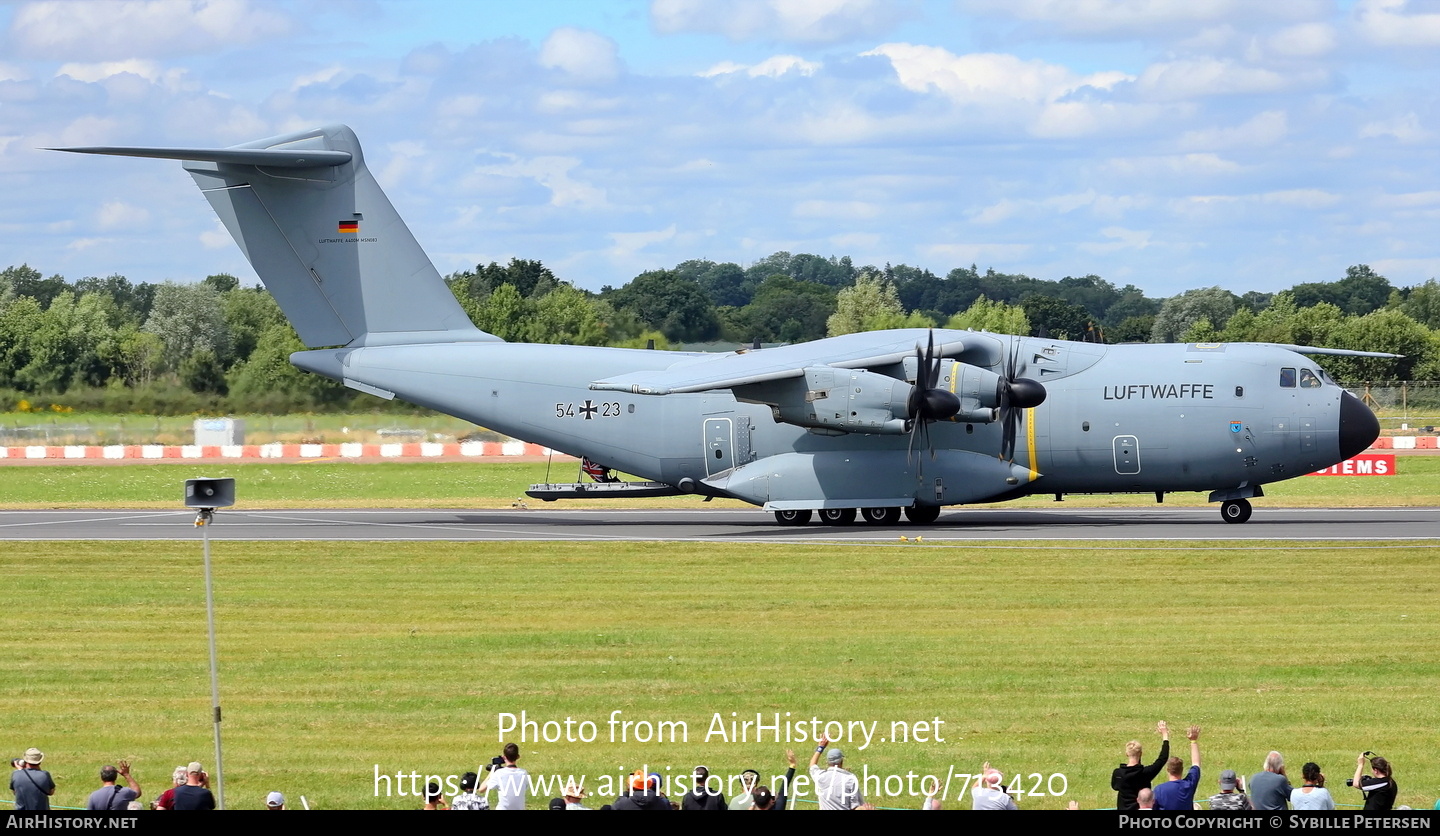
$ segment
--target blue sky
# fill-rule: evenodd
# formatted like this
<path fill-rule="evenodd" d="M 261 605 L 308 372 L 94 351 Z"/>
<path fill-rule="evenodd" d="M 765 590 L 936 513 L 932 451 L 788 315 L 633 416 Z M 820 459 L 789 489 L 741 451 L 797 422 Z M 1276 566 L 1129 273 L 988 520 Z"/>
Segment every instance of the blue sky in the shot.
<path fill-rule="evenodd" d="M 1368 263 L 1403 287 L 1440 274 L 1440 60 L 1440 3 L 1417 0 L 1246 2 L 1242 0 L 665 0 L 618 2 L 251 2 L 247 0 L 77 0 L 73 2 L 0 2 L 0 265 L 24 263 L 71 279 L 118 272 L 138 281 L 195 280 L 215 271 L 254 276 L 176 163 L 76 157 L 36 149 L 84 144 L 228 145 L 335 121 L 355 127 L 371 167 L 442 273 L 508 257 L 539 258 L 576 285 L 594 290 L 693 257 L 747 264 L 780 249 L 947 270 L 971 264 L 1050 279 L 1093 273 L 1159 297 L 1216 284 L 1241 292 L 1340 278 L 1349 264 Z"/>

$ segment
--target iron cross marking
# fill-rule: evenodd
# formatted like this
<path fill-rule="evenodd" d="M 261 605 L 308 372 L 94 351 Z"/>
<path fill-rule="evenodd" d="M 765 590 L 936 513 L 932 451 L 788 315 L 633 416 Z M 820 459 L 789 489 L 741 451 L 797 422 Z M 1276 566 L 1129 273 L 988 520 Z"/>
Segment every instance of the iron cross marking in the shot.
<path fill-rule="evenodd" d="M 580 410 L 585 420 L 592 420 L 596 412 L 598 411 L 598 407 L 594 404 L 592 400 L 588 399 L 580 406 Z"/>

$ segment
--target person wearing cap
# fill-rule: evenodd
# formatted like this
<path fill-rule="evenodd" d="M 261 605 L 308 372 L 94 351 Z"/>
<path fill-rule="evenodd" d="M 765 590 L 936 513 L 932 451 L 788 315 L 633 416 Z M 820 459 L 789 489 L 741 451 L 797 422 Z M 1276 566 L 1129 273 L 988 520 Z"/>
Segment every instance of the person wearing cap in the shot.
<path fill-rule="evenodd" d="M 216 804 L 214 796 L 210 790 L 208 776 L 199 762 L 192 762 L 188 765 L 186 784 L 176 788 L 172 810 L 216 810 Z"/>
<path fill-rule="evenodd" d="M 809 773 L 816 790 L 820 810 L 854 810 L 865 803 L 856 776 L 844 768 L 844 753 L 838 749 L 830 750 L 826 755 L 827 768 L 822 771 L 818 765 L 820 755 L 824 753 L 830 742 L 828 735 L 822 735 L 809 763 Z"/>
<path fill-rule="evenodd" d="M 478 774 L 474 772 L 467 772 L 460 778 L 460 785 L 461 793 L 454 797 L 450 809 L 455 810 L 489 810 L 488 799 L 483 795 L 476 793 L 475 789 L 478 781 Z"/>
<path fill-rule="evenodd" d="M 1003 774 L 986 761 L 982 767 L 982 772 L 972 789 L 973 810 L 1019 810 L 1015 800 L 1003 784 Z"/>
<path fill-rule="evenodd" d="M 701 765 L 697 765 L 692 772 L 693 786 L 682 798 L 681 805 L 681 810 L 727 810 L 728 806 L 722 791 L 711 788 L 708 784 L 710 776 L 708 767 Z"/>
<path fill-rule="evenodd" d="M 631 775 L 629 792 L 618 797 L 610 808 L 614 810 L 671 810 L 676 808 L 659 790 L 660 786 L 658 776 L 646 774 L 643 769 L 637 769 Z"/>
<path fill-rule="evenodd" d="M 285 798 L 283 794 L 277 791 L 273 791 L 267 794 L 266 803 L 267 810 L 285 810 Z"/>
<path fill-rule="evenodd" d="M 754 804 L 753 792 L 755 787 L 758 783 L 760 776 L 758 771 L 753 769 L 745 769 L 741 775 L 742 792 L 729 801 L 728 810 L 750 810 Z"/>
<path fill-rule="evenodd" d="M 14 811 L 27 810 L 46 811 L 50 810 L 50 796 L 54 795 L 56 787 L 52 777 L 49 772 L 40 768 L 45 756 L 39 749 L 32 747 L 26 751 L 17 768 L 12 773 L 10 787 L 14 794 Z"/>
<path fill-rule="evenodd" d="M 1233 769 L 1225 769 L 1220 773 L 1219 782 L 1220 793 L 1211 796 L 1208 803 L 1210 811 L 1247 811 L 1253 809 L 1250 801 L 1244 790 L 1243 781 Z"/>
<path fill-rule="evenodd" d="M 142 791 L 136 779 L 131 775 L 129 762 L 120 759 L 118 765 L 107 765 L 101 768 L 100 775 L 102 786 L 91 794 L 87 801 L 86 811 L 126 810 L 130 801 L 135 800 L 141 796 Z M 118 787 L 118 778 L 123 777 L 127 780 L 128 787 Z"/>

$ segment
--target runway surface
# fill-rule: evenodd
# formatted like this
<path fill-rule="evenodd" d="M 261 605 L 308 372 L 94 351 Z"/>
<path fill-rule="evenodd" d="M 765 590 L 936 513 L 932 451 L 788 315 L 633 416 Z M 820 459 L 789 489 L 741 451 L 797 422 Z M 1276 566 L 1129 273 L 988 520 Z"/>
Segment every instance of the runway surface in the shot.
<path fill-rule="evenodd" d="M 777 526 L 771 514 L 758 510 L 389 510 L 219 511 L 209 531 L 212 540 L 434 541 L 653 541 L 706 540 L 714 542 L 898 542 L 901 536 L 922 536 L 927 544 L 979 540 L 1261 540 L 1355 540 L 1366 541 L 1440 539 L 1440 508 L 1335 509 L 1257 509 L 1248 524 L 1224 524 L 1215 508 L 1149 508 L 1113 509 L 965 509 L 944 513 L 936 523 L 922 526 L 902 522 L 894 526 Z M 0 511 L 0 540 L 199 540 L 192 512 L 179 511 Z"/>

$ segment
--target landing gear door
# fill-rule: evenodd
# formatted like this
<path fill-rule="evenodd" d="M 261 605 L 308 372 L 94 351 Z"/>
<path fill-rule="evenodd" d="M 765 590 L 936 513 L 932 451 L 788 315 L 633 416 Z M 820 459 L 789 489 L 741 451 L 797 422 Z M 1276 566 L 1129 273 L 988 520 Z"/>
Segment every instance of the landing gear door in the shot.
<path fill-rule="evenodd" d="M 1138 446 L 1138 437 L 1131 435 L 1124 435 L 1113 438 L 1114 464 L 1116 473 L 1124 475 L 1138 474 L 1140 470 L 1140 456 Z"/>
<path fill-rule="evenodd" d="M 708 418 L 704 420 L 704 435 L 706 454 L 705 458 L 707 476 L 712 476 L 735 466 L 734 455 L 735 448 L 734 429 L 734 420 L 727 418 Z"/>

